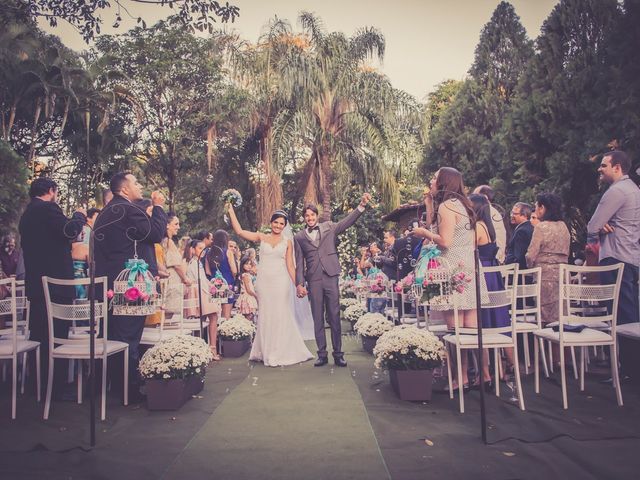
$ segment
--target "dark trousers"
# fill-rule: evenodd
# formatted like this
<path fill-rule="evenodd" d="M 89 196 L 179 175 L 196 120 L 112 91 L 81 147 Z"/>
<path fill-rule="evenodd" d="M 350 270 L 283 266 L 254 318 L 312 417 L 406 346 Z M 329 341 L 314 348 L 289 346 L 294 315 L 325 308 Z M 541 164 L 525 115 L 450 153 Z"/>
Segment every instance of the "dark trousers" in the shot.
<path fill-rule="evenodd" d="M 46 307 L 44 298 L 34 297 L 29 299 L 30 303 L 29 323 L 30 335 L 30 339 L 36 341 L 40 342 L 41 368 L 42 375 L 41 382 L 46 386 L 48 372 L 49 360 L 49 333 Z M 55 364 L 53 384 L 53 390 L 54 394 L 59 393 L 66 382 L 68 364 L 68 360 L 57 359 Z M 55 337 L 60 338 L 67 338 L 69 329 L 70 322 L 61 320 L 54 319 L 53 324 Z M 36 378 L 34 374 L 32 378 Z"/>
<path fill-rule="evenodd" d="M 618 304 L 617 319 L 617 324 L 626 324 L 640 321 L 639 294 L 639 267 L 625 262 L 623 272 Z M 611 284 L 615 282 L 615 272 L 606 272 L 600 274 L 600 279 L 603 284 Z M 603 259 L 599 262 L 601 266 L 610 265 L 614 265 L 621 262 L 612 257 L 608 257 Z"/>
<path fill-rule="evenodd" d="M 318 357 L 327 357 L 327 343 L 324 325 L 325 313 L 326 310 L 326 318 L 331 330 L 331 336 L 334 358 L 338 358 L 343 356 L 342 348 L 338 280 L 338 276 L 330 277 L 323 272 L 322 277 L 308 281 L 308 291 L 314 324 L 315 337 L 318 349 L 317 351 Z"/>
<path fill-rule="evenodd" d="M 138 388 L 141 384 L 141 379 L 138 372 L 140 340 L 143 332 L 145 316 L 118 316 L 109 314 L 108 339 L 127 343 L 129 346 L 129 384 L 130 390 Z M 112 391 L 119 393 L 123 391 L 123 377 L 124 359 L 123 354 L 119 353 L 109 357 L 108 364 L 108 377 L 111 384 Z"/>

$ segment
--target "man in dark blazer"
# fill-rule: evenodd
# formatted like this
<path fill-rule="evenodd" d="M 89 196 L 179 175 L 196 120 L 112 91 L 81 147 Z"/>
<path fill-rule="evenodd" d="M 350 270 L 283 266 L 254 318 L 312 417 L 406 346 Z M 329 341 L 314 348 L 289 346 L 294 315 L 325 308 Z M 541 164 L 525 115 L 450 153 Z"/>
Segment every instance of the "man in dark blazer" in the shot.
<path fill-rule="evenodd" d="M 527 267 L 525 256 L 532 238 L 534 228 L 530 221 L 532 210 L 531 205 L 523 202 L 519 202 L 513 205 L 511 212 L 511 222 L 515 227 L 506 249 L 505 264 L 517 263 L 520 269 L 526 269 Z"/>
<path fill-rule="evenodd" d="M 138 257 L 146 261 L 150 265 L 156 265 L 152 257 L 154 250 L 147 246 L 160 243 L 166 232 L 167 216 L 163 209 L 164 198 L 160 192 L 152 192 L 151 199 L 153 207 L 151 217 L 134 203 L 142 199 L 142 188 L 133 174 L 120 172 L 113 176 L 110 183 L 113 198 L 100 214 L 94 224 L 96 276 L 107 276 L 109 288 L 113 288 L 113 281 L 125 267 L 125 263 L 134 256 L 136 245 Z M 129 389 L 130 401 L 135 402 L 141 400 L 139 391 L 140 381 L 138 372 L 139 354 L 139 345 L 144 326 L 145 316 L 126 316 L 114 315 L 109 312 L 108 339 L 126 342 L 129 346 Z M 108 372 L 111 380 L 112 391 L 119 394 L 123 389 L 122 379 L 123 357 L 114 354 L 110 359 Z"/>
<path fill-rule="evenodd" d="M 340 272 L 339 258 L 336 249 L 336 237 L 354 224 L 363 212 L 371 197 L 369 193 L 365 193 L 358 207 L 337 223 L 329 221 L 318 223 L 318 209 L 313 205 L 307 205 L 304 210 L 305 228 L 294 236 L 296 259 L 296 274 L 297 296 L 305 296 L 308 292 L 313 318 L 318 358 L 313 366 L 322 366 L 328 363 L 327 345 L 324 324 L 326 304 L 327 310 L 327 318 L 331 331 L 334 362 L 338 366 L 343 367 L 347 366 L 342 350 L 338 281 Z"/>
<path fill-rule="evenodd" d="M 31 183 L 29 192 L 31 200 L 21 217 L 19 226 L 25 269 L 25 284 L 26 294 L 30 302 L 30 322 L 31 338 L 41 343 L 41 358 L 44 371 L 48 371 L 49 344 L 48 339 L 48 324 L 42 280 L 42 276 L 48 276 L 60 279 L 74 279 L 71 253 L 71 243 L 81 232 L 86 220 L 84 210 L 80 209 L 74 213 L 71 219 L 66 217 L 57 203 L 58 185 L 51 179 L 42 177 L 36 179 Z M 52 300 L 61 303 L 71 303 L 75 296 L 74 288 L 51 287 Z M 54 370 L 54 395 L 59 396 L 66 374 L 65 369 L 60 366 Z M 54 331 L 57 338 L 67 338 L 69 322 L 63 321 L 54 321 Z"/>

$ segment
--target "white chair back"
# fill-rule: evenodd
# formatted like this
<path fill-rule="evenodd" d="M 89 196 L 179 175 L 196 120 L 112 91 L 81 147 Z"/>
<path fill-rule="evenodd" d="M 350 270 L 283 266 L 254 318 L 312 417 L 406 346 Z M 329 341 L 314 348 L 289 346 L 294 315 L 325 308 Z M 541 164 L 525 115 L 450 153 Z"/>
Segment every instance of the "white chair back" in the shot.
<path fill-rule="evenodd" d="M 87 289 L 90 283 L 90 278 L 67 280 L 43 276 L 42 280 L 45 297 L 49 334 L 49 347 L 51 352 L 56 345 L 67 344 L 84 345 L 89 343 L 89 335 L 74 336 L 74 338 L 63 338 L 55 337 L 53 326 L 53 319 L 72 322 L 90 321 L 90 303 L 74 304 L 59 303 L 52 301 L 51 286 L 66 287 L 85 286 Z M 107 347 L 108 315 L 107 288 L 107 277 L 100 277 L 95 279 L 95 289 L 98 293 L 102 287 L 101 295 L 96 294 L 95 309 L 96 333 L 104 332 L 102 338 L 97 338 L 95 342 L 103 342 L 103 354 L 106 359 Z"/>
<path fill-rule="evenodd" d="M 12 341 L 12 351 L 14 358 L 17 353 L 17 309 L 16 282 L 14 278 L 6 278 L 0 280 L 0 286 L 7 288 L 9 292 L 9 296 L 4 299 L 0 300 L 0 315 L 4 317 L 6 323 L 10 323 L 10 325 L 0 329 L 0 336 L 8 336 L 8 341 Z"/>
<path fill-rule="evenodd" d="M 541 317 L 541 267 L 527 269 L 518 269 L 517 278 L 518 278 L 516 292 L 516 320 L 528 323 L 533 323 L 537 324 L 538 328 L 542 328 Z"/>

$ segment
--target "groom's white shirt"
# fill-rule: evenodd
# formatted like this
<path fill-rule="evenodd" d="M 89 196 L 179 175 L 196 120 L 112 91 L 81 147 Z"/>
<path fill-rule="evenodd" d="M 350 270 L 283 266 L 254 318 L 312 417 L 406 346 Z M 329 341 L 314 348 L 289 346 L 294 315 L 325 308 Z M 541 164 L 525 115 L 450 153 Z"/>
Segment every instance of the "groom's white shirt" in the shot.
<path fill-rule="evenodd" d="M 319 233 L 320 232 L 316 229 L 315 229 L 310 232 L 309 232 L 308 228 L 305 228 L 305 233 L 310 240 L 315 242 Z M 365 208 L 359 205 L 356 208 L 361 212 L 365 212 Z"/>

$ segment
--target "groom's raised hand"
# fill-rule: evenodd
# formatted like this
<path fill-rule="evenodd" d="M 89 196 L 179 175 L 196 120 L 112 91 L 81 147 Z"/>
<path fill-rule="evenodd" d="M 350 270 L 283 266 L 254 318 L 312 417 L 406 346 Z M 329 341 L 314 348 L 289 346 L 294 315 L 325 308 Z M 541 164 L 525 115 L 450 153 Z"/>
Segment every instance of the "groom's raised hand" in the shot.
<path fill-rule="evenodd" d="M 364 208 L 370 201 L 371 199 L 371 194 L 365 192 L 362 197 L 360 204 L 360 206 Z"/>

